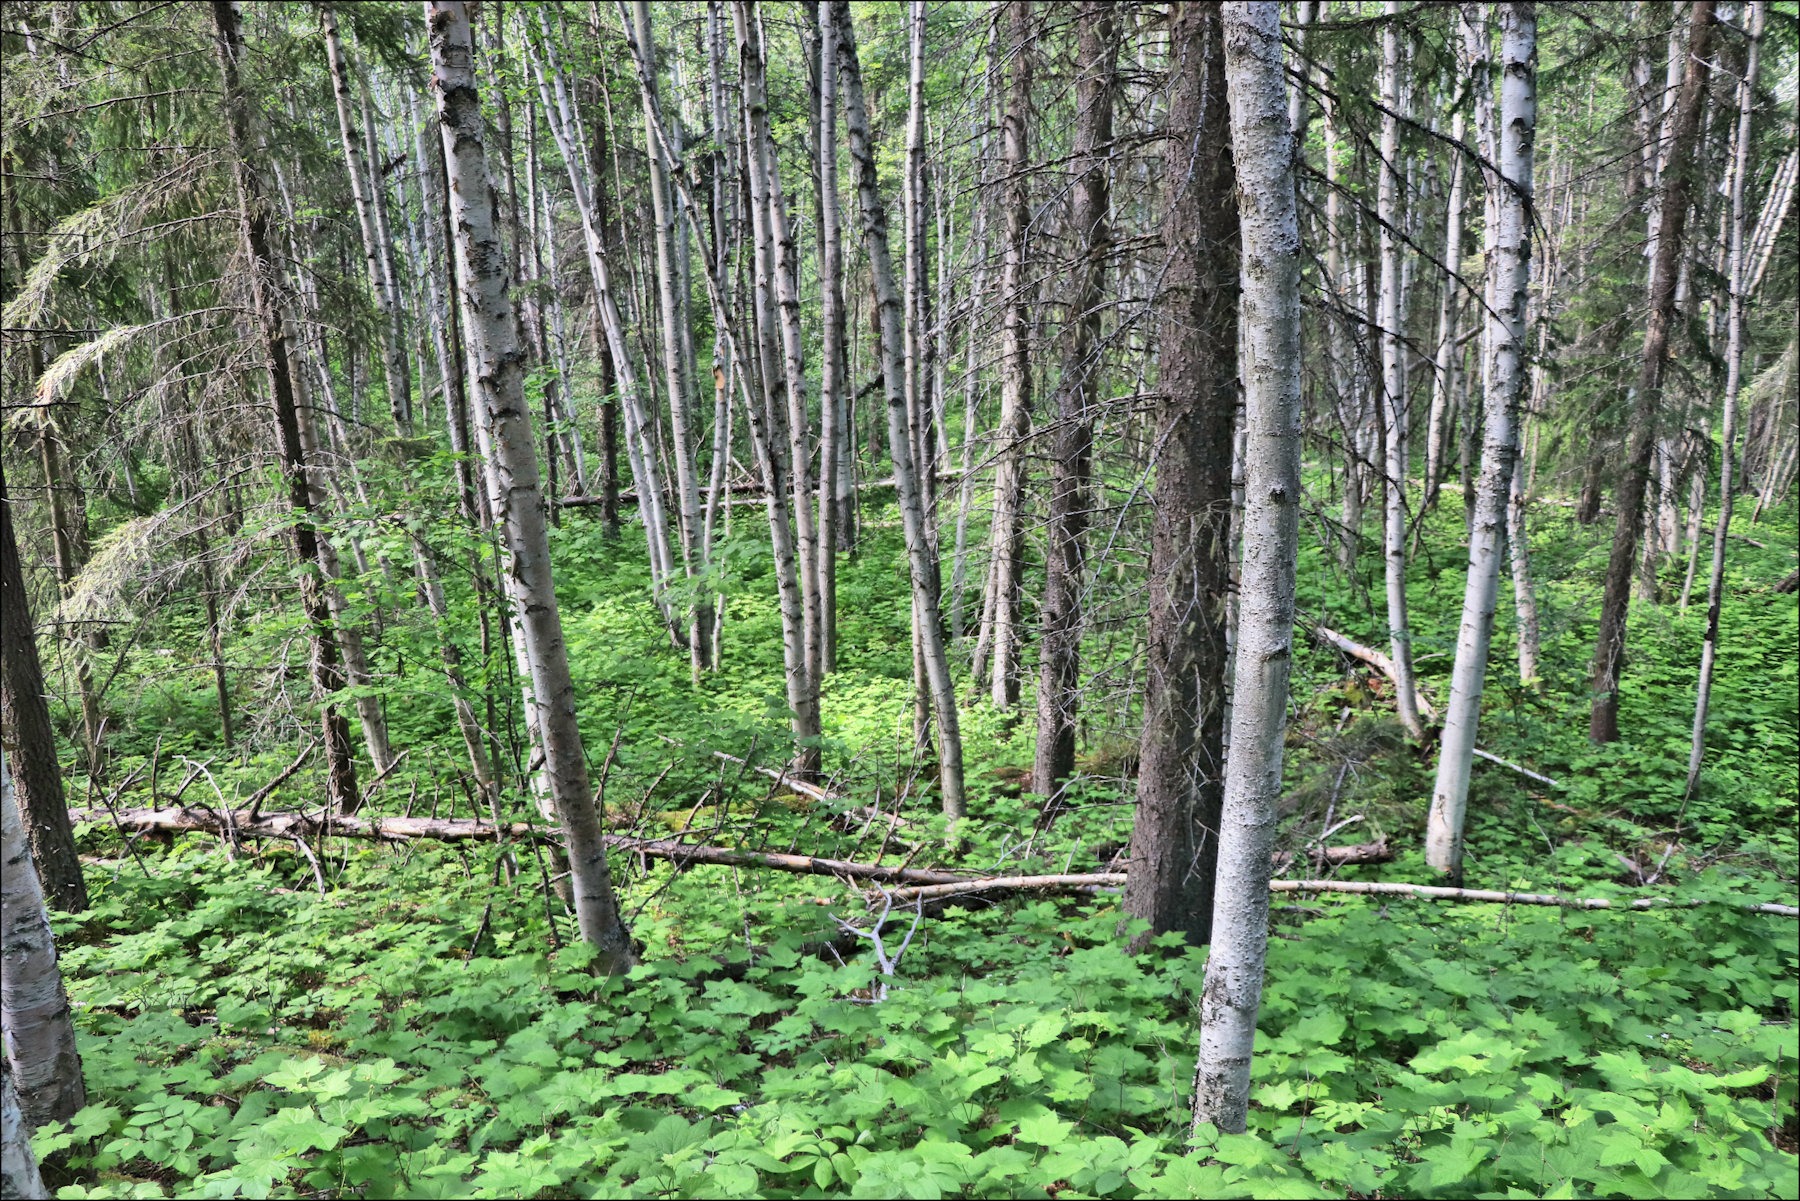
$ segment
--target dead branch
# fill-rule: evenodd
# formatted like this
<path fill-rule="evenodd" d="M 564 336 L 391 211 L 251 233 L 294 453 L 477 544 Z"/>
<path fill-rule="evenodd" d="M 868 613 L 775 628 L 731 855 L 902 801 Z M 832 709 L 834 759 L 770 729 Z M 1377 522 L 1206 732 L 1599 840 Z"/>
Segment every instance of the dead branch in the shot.
<path fill-rule="evenodd" d="M 1270 884 L 1271 892 L 1314 893 L 1395 896 L 1466 903 L 1489 903 L 1587 909 L 1645 910 L 1667 906 L 1691 908 L 1707 904 L 1703 901 L 1683 901 L 1662 897 L 1645 897 L 1633 899 L 1579 898 L 1548 894 L 1466 889 L 1397 883 L 1326 880 L 1274 880 Z M 890 904 L 1005 891 L 1093 892 L 1103 888 L 1124 886 L 1127 877 L 1120 872 L 1069 875 L 1001 877 L 945 884 L 904 888 L 881 894 Z M 1738 906 L 1745 911 L 1800 918 L 1800 907 L 1766 903 L 1749 903 Z"/>
<path fill-rule="evenodd" d="M 1312 631 L 1318 640 L 1338 650 L 1342 653 L 1366 663 L 1380 671 L 1390 682 L 1395 681 L 1396 673 L 1392 659 L 1387 655 L 1375 649 L 1356 642 L 1322 625 L 1315 625 Z M 1438 714 L 1424 694 L 1423 689 L 1415 684 L 1416 700 L 1421 715 L 1428 720 L 1436 720 Z"/>

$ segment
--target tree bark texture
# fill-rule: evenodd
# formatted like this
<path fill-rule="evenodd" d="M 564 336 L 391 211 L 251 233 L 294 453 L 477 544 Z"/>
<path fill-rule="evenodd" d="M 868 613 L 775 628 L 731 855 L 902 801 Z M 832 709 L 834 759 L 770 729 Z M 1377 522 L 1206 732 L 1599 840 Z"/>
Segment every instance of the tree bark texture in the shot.
<path fill-rule="evenodd" d="M 0 726 L 0 741 L 8 756 L 11 778 L 8 787 L 15 787 L 33 858 L 42 865 L 43 886 L 53 904 L 68 913 L 87 909 L 88 897 L 64 799 L 62 777 L 30 609 L 12 519 L 12 498 L 0 493 Z"/>
<path fill-rule="evenodd" d="M 1691 798 L 1697 785 L 1705 755 L 1705 735 L 1713 673 L 1717 657 L 1726 545 L 1735 501 L 1734 457 L 1736 446 L 1737 400 L 1742 381 L 1746 308 L 1750 292 L 1745 249 L 1747 177 L 1751 167 L 1750 148 L 1756 87 L 1767 8 L 1766 0 L 1756 0 L 1750 6 L 1747 27 L 1749 46 L 1745 73 L 1738 90 L 1738 122 L 1730 188 L 1729 245 L 1726 284 L 1728 294 L 1726 380 L 1721 402 L 1723 409 L 1720 478 L 1720 509 L 1714 530 L 1708 584 L 1707 609 L 1684 795 Z"/>
<path fill-rule="evenodd" d="M 1073 230 L 1078 255 L 1066 317 L 1065 344 L 1055 402 L 1057 421 L 1052 477 L 1037 707 L 1037 737 L 1032 790 L 1053 803 L 1074 767 L 1082 622 L 1081 597 L 1085 576 L 1084 536 L 1087 523 L 1094 406 L 1099 392 L 1099 335 L 1106 259 L 1110 249 L 1108 174 L 1119 35 L 1109 4 L 1087 0 L 1077 12 L 1078 29 Z"/>
<path fill-rule="evenodd" d="M 1243 551 L 1234 701 L 1220 838 L 1211 948 L 1203 990 L 1193 1129 L 1212 1124 L 1223 1133 L 1245 1130 L 1251 1060 L 1266 955 L 1270 862 L 1281 779 L 1292 648 L 1299 517 L 1301 449 L 1300 243 L 1294 166 L 1295 150 L 1287 119 L 1278 4 L 1234 2 L 1224 5 L 1225 61 L 1231 117 L 1231 139 L 1241 205 L 1244 375 L 1247 440 Z"/>
<path fill-rule="evenodd" d="M 1007 95 L 1001 123 L 1004 221 L 1001 278 L 1001 408 L 997 438 L 994 513 L 991 541 L 991 701 L 998 709 L 1010 710 L 1019 699 L 1020 632 L 1024 548 L 1025 450 L 1030 431 L 1033 400 L 1026 271 L 1027 245 L 1030 228 L 1028 167 L 1034 45 L 1031 0 L 1010 0 L 1007 11 L 1012 43 Z"/>
<path fill-rule="evenodd" d="M 1150 924 L 1136 946 L 1161 933 L 1180 929 L 1195 945 L 1208 942 L 1224 772 L 1226 608 L 1231 579 L 1230 540 L 1232 442 L 1238 391 L 1239 228 L 1220 7 L 1203 3 L 1182 3 L 1173 11 L 1165 177 L 1172 182 L 1161 230 L 1168 255 L 1158 322 L 1160 368 L 1155 442 L 1147 674 L 1137 799 L 1130 854 L 1140 868 L 1125 893 L 1124 912 Z"/>
<path fill-rule="evenodd" d="M 1605 582 L 1598 637 L 1591 672 L 1590 741 L 1598 745 L 1619 739 L 1619 685 L 1625 666 L 1625 645 L 1632 584 L 1652 460 L 1658 432 L 1663 380 L 1672 329 L 1683 236 L 1696 165 L 1694 152 L 1705 98 L 1714 21 L 1713 0 L 1693 0 L 1686 63 L 1675 107 L 1662 184 L 1662 196 L 1648 291 L 1648 315 L 1635 396 L 1632 407 L 1625 464 L 1615 499 L 1616 522 Z"/>
<path fill-rule="evenodd" d="M 61 976 L 42 890 L 13 791 L 10 771 L 0 767 L 0 1021 L 4 1027 L 4 1050 L 25 1122 L 33 1128 L 68 1119 L 85 1104 L 85 1091 L 70 1007 Z M 0 762 L 8 757 L 0 750 Z"/>
<path fill-rule="evenodd" d="M 344 686 L 345 681 L 325 593 L 326 579 L 319 548 L 318 524 L 311 497 L 288 353 L 285 325 L 277 293 L 277 277 L 269 246 L 267 209 L 251 155 L 256 142 L 251 133 L 250 108 L 238 75 L 243 46 L 239 11 L 230 0 L 214 0 L 213 9 L 227 126 L 253 310 L 267 363 L 280 466 L 293 519 L 292 538 L 302 607 L 307 619 L 311 646 L 310 671 L 318 701 L 328 768 L 329 794 L 338 813 L 350 814 L 361 805 L 347 720 L 329 698 Z"/>
<path fill-rule="evenodd" d="M 474 78 L 467 6 L 459 0 L 428 1 L 425 7 L 433 73 L 432 88 L 450 179 L 462 304 L 467 320 L 479 411 L 490 441 L 492 500 L 508 554 L 506 581 L 523 640 L 537 716 L 544 771 L 569 854 L 577 922 L 583 939 L 597 949 L 599 966 L 610 974 L 630 969 L 636 957 L 614 897 L 575 709 L 575 696 L 554 589 L 534 436 L 522 389 L 524 356 L 508 292 L 508 266 L 499 236 L 485 158 L 484 131 Z"/>
<path fill-rule="evenodd" d="M 1530 2 L 1500 5 L 1502 48 L 1499 173 L 1486 179 L 1499 222 L 1486 231 L 1486 251 L 1494 305 L 1487 318 L 1483 450 L 1470 543 L 1464 602 L 1426 835 L 1427 863 L 1436 871 L 1460 881 L 1467 798 L 1516 469 L 1519 407 L 1525 381 L 1525 336 L 1531 249 L 1533 152 L 1535 132 L 1536 12 Z M 1491 86 L 1483 79 L 1475 80 L 1475 87 Z"/>
<path fill-rule="evenodd" d="M 875 149 L 865 104 L 860 63 L 848 0 L 830 0 L 830 12 L 838 47 L 839 78 L 850 151 L 856 176 L 864 244 L 876 292 L 890 451 L 908 555 L 913 600 L 918 616 L 915 627 L 928 677 L 939 738 L 938 757 L 943 812 L 953 821 L 965 815 L 963 764 L 958 709 L 946 651 L 938 600 L 938 565 L 930 538 L 908 431 L 902 369 L 902 307 L 892 267 L 886 206 L 880 191 Z"/>

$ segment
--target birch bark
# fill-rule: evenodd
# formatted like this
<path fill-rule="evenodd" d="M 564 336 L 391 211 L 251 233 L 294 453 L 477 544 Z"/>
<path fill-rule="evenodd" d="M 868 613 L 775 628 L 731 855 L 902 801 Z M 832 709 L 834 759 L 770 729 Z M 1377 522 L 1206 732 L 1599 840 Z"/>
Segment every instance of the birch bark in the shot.
<path fill-rule="evenodd" d="M 820 225 L 819 250 L 821 325 L 820 390 L 820 472 L 817 503 L 819 536 L 817 565 L 822 623 L 820 654 L 820 673 L 836 670 L 836 559 L 839 542 L 838 474 L 843 469 L 839 445 L 845 385 L 842 369 L 846 331 L 842 285 L 841 210 L 838 195 L 836 37 L 823 5 L 813 0 L 812 13 L 819 37 L 817 150 Z"/>
<path fill-rule="evenodd" d="M 1384 548 L 1387 615 L 1398 717 L 1412 739 L 1421 739 L 1424 733 L 1416 701 L 1406 589 L 1407 477 L 1408 473 L 1407 402 L 1401 345 L 1403 310 L 1400 235 L 1401 181 L 1399 171 L 1401 105 L 1401 72 L 1397 0 L 1386 0 L 1380 90 L 1383 109 L 1377 205 L 1380 255 L 1379 327 L 1382 370 L 1380 399 L 1384 430 Z"/>
<path fill-rule="evenodd" d="M 1212 940 L 1201 1004 L 1201 1028 L 1195 1082 L 1194 1131 L 1210 1123 L 1223 1132 L 1242 1132 L 1246 1125 L 1250 1068 L 1267 946 L 1268 880 L 1282 768 L 1297 566 L 1301 444 L 1300 243 L 1294 176 L 1294 147 L 1287 119 L 1278 4 L 1271 2 L 1224 4 L 1225 60 L 1241 218 L 1247 448 L 1243 559 L 1230 758 L 1227 766 Z"/>
<path fill-rule="evenodd" d="M 474 77 L 468 11 L 462 0 L 427 0 L 425 11 L 430 43 L 435 107 L 443 141 L 458 235 L 455 248 L 480 405 L 478 414 L 491 442 L 492 501 L 504 531 L 509 563 L 506 579 L 529 663 L 546 776 L 569 853 L 574 906 L 581 936 L 598 951 L 597 965 L 611 975 L 633 967 L 637 959 L 614 896 L 575 711 L 575 697 L 555 594 L 533 433 L 522 390 L 523 353 L 507 288 L 507 263 L 499 238 L 485 159 L 484 132 Z"/>
<path fill-rule="evenodd" d="M 391 415 L 397 431 L 404 436 L 411 433 L 410 385 L 396 281 L 389 278 L 376 211 L 362 128 L 334 9 L 330 4 L 321 4 L 320 9 L 342 146 L 361 234 L 370 291 L 382 320 L 383 366 Z"/>
<path fill-rule="evenodd" d="M 42 891 L 14 794 L 6 753 L 0 751 L 0 968 L 0 1023 L 4 1029 L 4 1050 L 25 1122 L 33 1128 L 68 1119 L 85 1104 L 85 1091 L 69 1001 L 64 988 Z"/>
<path fill-rule="evenodd" d="M 908 556 L 913 599 L 922 618 L 915 624 L 927 670 L 939 737 L 938 758 L 943 809 L 952 822 L 966 814 L 959 716 L 945 648 L 935 583 L 939 567 L 931 548 L 907 427 L 900 357 L 902 341 L 901 301 L 892 271 L 886 205 L 880 193 L 875 153 L 864 97 L 860 63 L 848 0 L 830 0 L 830 15 L 838 45 L 839 78 L 850 151 L 855 168 L 864 242 L 878 303 L 879 339 L 888 417 L 888 439 Z"/>
<path fill-rule="evenodd" d="M 1766 0 L 1752 0 L 1748 16 L 1748 53 L 1745 72 L 1738 89 L 1738 122 L 1730 188 L 1730 227 L 1726 284 L 1728 291 L 1727 375 L 1722 401 L 1722 449 L 1720 473 L 1720 510 L 1714 530 L 1708 585 L 1706 625 L 1696 690 L 1696 702 L 1684 796 L 1693 796 L 1705 756 L 1705 732 L 1718 645 L 1726 546 L 1734 506 L 1736 482 L 1732 471 L 1736 446 L 1737 401 L 1742 379 L 1746 308 L 1750 290 L 1746 251 L 1746 199 L 1755 95 L 1767 9 Z"/>
<path fill-rule="evenodd" d="M 1536 12 L 1530 2 L 1500 5 L 1502 56 L 1499 174 L 1486 179 L 1485 188 L 1494 195 L 1498 224 L 1488 228 L 1485 248 L 1495 305 L 1487 317 L 1483 448 L 1461 622 L 1426 835 L 1427 862 L 1434 870 L 1460 881 L 1467 798 L 1518 451 L 1516 435 L 1520 400 L 1525 382 L 1525 328 L 1530 279 L 1532 176 L 1535 123 Z M 1482 77 L 1474 86 L 1491 86 Z"/>

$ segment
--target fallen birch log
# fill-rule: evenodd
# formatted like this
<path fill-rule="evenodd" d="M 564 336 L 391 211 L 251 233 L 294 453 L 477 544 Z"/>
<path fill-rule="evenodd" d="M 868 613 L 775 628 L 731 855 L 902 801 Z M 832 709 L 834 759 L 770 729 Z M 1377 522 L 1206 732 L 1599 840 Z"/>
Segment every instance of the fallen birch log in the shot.
<path fill-rule="evenodd" d="M 555 842 L 558 834 L 553 829 L 521 822 L 502 824 L 469 820 L 408 817 L 381 818 L 288 812 L 255 815 L 246 810 L 221 811 L 192 807 L 122 810 L 116 815 L 117 828 L 128 831 L 224 833 L 234 825 L 239 836 L 290 840 L 326 834 L 373 841 L 401 841 L 417 839 L 492 842 L 504 838 Z M 610 848 L 677 862 L 765 868 L 796 873 L 903 884 L 952 883 L 971 878 L 967 873 L 862 863 L 807 855 L 743 850 L 683 842 L 677 839 L 640 839 L 611 834 L 602 836 Z M 108 821 L 113 816 L 99 810 L 70 810 L 71 822 Z"/>
<path fill-rule="evenodd" d="M 1485 903 L 1559 907 L 1563 908 L 1644 910 L 1663 907 L 1696 908 L 1709 902 L 1653 897 L 1631 899 L 1579 898 L 1549 894 L 1467 889 L 1397 883 L 1320 880 L 1271 880 L 1270 891 L 1278 893 L 1330 893 L 1395 896 L 1466 903 Z M 924 885 L 881 892 L 898 904 L 1000 891 L 1031 891 L 1094 892 L 1103 888 L 1124 886 L 1127 878 L 1123 872 L 1064 875 L 999 877 L 948 884 Z M 1769 903 L 1744 903 L 1736 906 L 1750 912 L 1800 918 L 1800 907 Z"/>
<path fill-rule="evenodd" d="M 1314 636 L 1320 641 L 1351 657 L 1366 663 L 1378 670 L 1391 682 L 1395 680 L 1396 673 L 1392 659 L 1380 651 L 1356 642 L 1333 630 L 1317 624 L 1313 629 Z M 1421 715 L 1428 720 L 1436 720 L 1438 714 L 1425 695 L 1422 688 L 1415 686 L 1416 702 Z"/>

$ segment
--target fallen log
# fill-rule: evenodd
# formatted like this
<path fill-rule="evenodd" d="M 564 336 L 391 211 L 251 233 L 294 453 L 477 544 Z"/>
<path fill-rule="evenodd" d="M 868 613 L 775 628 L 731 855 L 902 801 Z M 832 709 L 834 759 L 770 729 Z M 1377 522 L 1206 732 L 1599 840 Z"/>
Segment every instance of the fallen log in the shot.
<path fill-rule="evenodd" d="M 1396 680 L 1396 670 L 1391 658 L 1378 650 L 1356 642 L 1333 630 L 1321 625 L 1315 625 L 1312 630 L 1317 639 L 1347 655 L 1373 666 L 1391 682 Z M 1421 715 L 1427 720 L 1436 720 L 1437 713 L 1425 695 L 1422 687 L 1415 682 L 1415 699 Z"/>
<path fill-rule="evenodd" d="M 422 839 L 484 842 L 511 839 L 553 842 L 559 837 L 554 829 L 522 822 L 501 824 L 473 820 L 408 817 L 377 818 L 292 812 L 253 814 L 247 810 L 221 811 L 186 807 L 122 810 L 116 815 L 118 829 L 139 832 L 198 832 L 219 834 L 234 824 L 239 836 L 290 840 L 328 834 L 357 839 L 383 841 Z M 680 863 L 752 867 L 877 882 L 910 884 L 951 883 L 969 879 L 970 873 L 861 863 L 807 855 L 745 850 L 688 843 L 675 839 L 641 839 L 609 834 L 602 839 L 611 848 Z M 102 811 L 79 809 L 70 811 L 71 822 L 105 821 L 112 817 Z"/>
<path fill-rule="evenodd" d="M 1329 893 L 1394 896 L 1468 903 L 1487 903 L 1587 909 L 1617 909 L 1639 911 L 1662 907 L 1697 908 L 1709 902 L 1655 897 L 1630 899 L 1580 898 L 1548 894 L 1466 889 L 1396 883 L 1325 880 L 1271 880 L 1270 891 L 1278 893 Z M 915 886 L 873 894 L 898 904 L 1003 891 L 1030 891 L 1093 892 L 1126 884 L 1125 873 L 1093 873 L 1066 875 L 998 877 L 945 884 Z M 1745 911 L 1800 918 L 1800 907 L 1769 903 L 1742 903 L 1736 906 Z"/>

